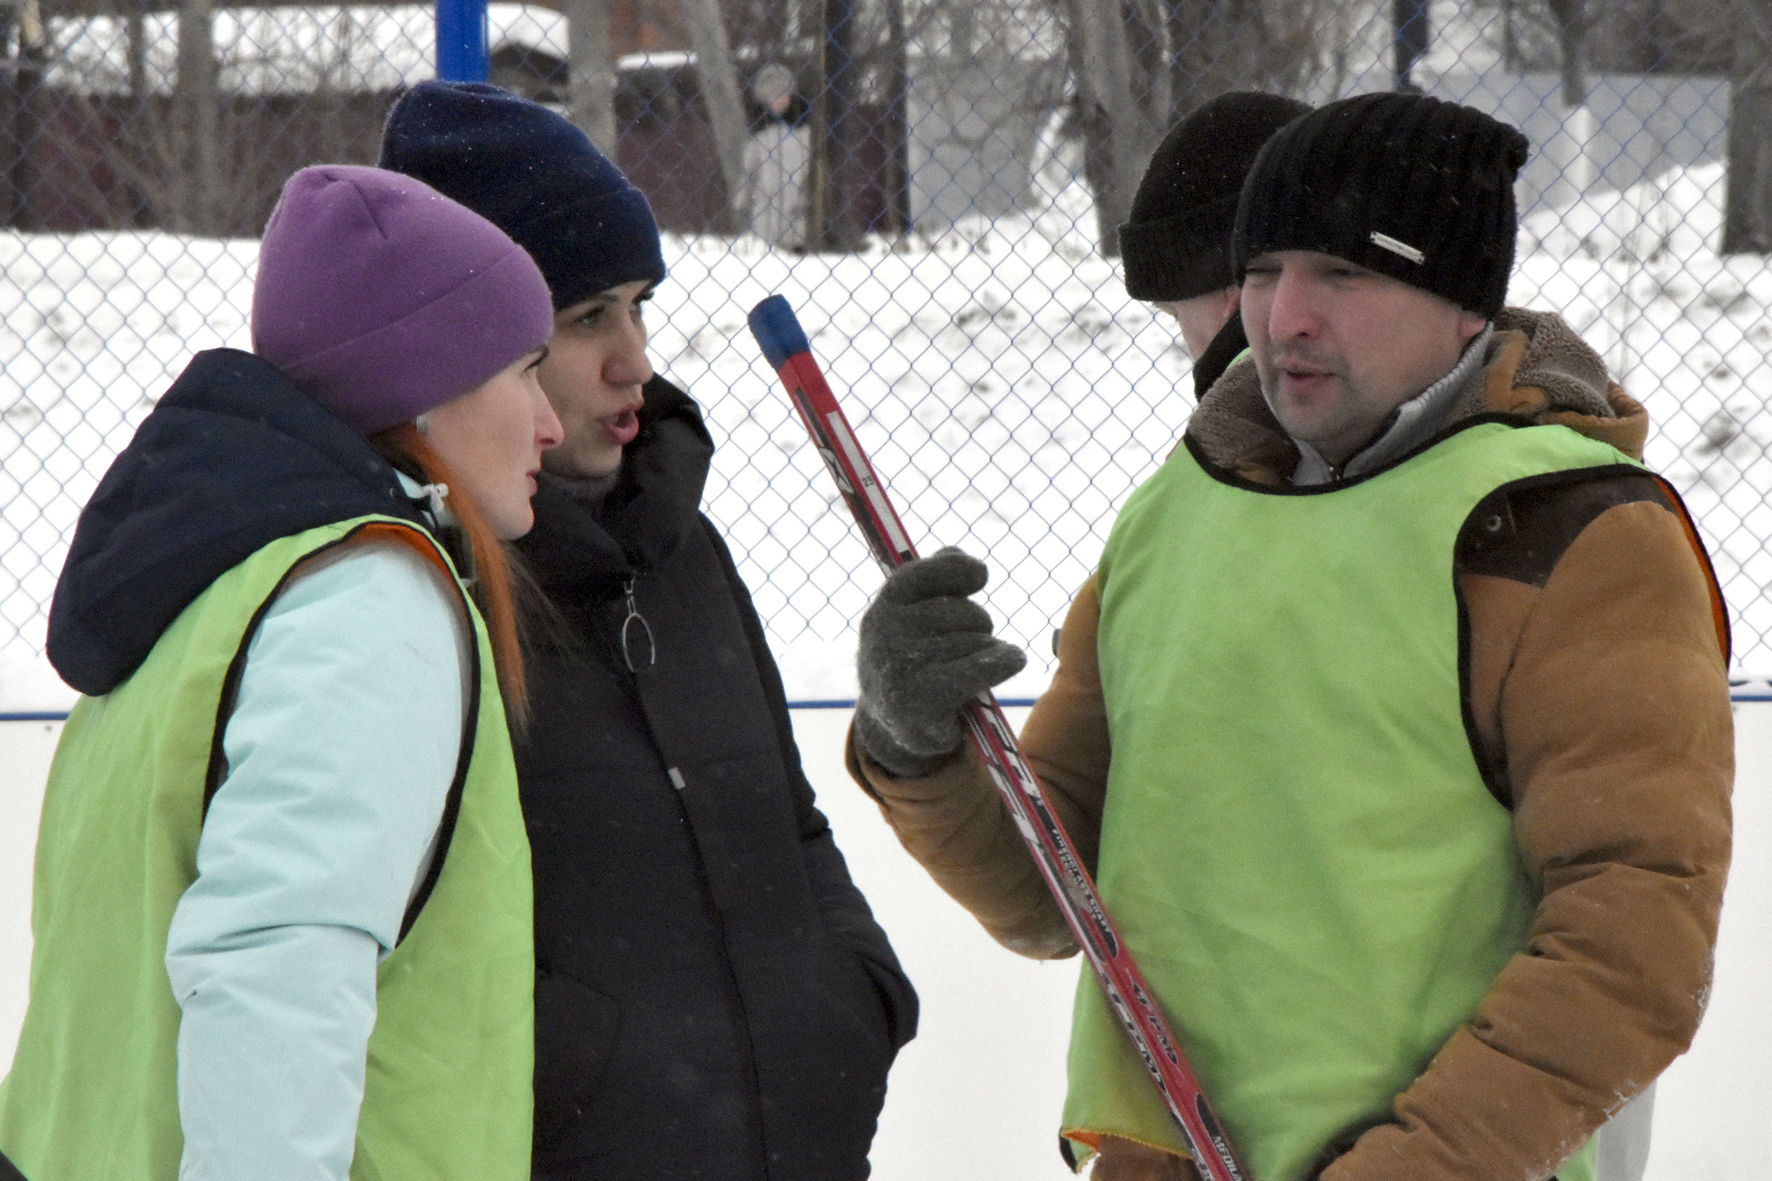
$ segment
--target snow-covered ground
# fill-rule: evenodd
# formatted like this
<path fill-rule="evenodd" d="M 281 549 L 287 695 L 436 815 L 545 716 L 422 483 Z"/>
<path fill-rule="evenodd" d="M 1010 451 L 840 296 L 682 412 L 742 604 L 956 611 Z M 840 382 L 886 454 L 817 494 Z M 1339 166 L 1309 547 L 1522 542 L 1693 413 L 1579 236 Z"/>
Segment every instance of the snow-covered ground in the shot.
<path fill-rule="evenodd" d="M 1062 162 L 1046 170 L 1050 203 L 1033 215 L 965 226 L 932 240 L 879 241 L 857 256 L 783 256 L 751 238 L 667 238 L 670 273 L 650 315 L 660 367 L 703 400 L 719 445 L 706 505 L 732 538 L 796 700 L 851 697 L 853 623 L 878 577 L 800 425 L 745 327 L 747 310 L 772 292 L 788 296 L 913 536 L 922 545 L 963 544 L 991 561 L 990 606 L 1035 659 L 1004 696 L 1032 697 L 1050 675 L 1050 634 L 1096 557 L 1115 508 L 1172 446 L 1192 405 L 1188 363 L 1169 322 L 1125 295 L 1114 265 L 1093 249 L 1086 198 Z M 1511 302 L 1558 309 L 1602 352 L 1626 389 L 1645 402 L 1656 425 L 1648 456 L 1686 496 L 1708 541 L 1735 618 L 1737 667 L 1772 673 L 1772 410 L 1772 272 L 1761 257 L 1719 258 L 1721 165 L 1654 177 L 1633 190 L 1525 218 Z M 255 244 L 132 234 L 44 238 L 0 233 L 0 506 L 0 709 L 43 707 L 67 696 L 37 662 L 45 608 L 75 515 L 108 462 L 193 350 L 225 344 L 244 348 Z"/>

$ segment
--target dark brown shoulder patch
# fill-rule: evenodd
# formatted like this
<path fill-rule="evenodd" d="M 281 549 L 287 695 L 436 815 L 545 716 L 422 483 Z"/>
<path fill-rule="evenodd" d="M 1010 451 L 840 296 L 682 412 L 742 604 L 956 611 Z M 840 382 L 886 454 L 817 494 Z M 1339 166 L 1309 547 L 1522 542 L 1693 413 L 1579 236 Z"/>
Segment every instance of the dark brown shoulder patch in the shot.
<path fill-rule="evenodd" d="M 1530 480 L 1502 487 L 1481 500 L 1461 527 L 1455 550 L 1455 570 L 1461 574 L 1489 575 L 1542 587 L 1570 544 L 1594 519 L 1610 508 L 1634 502 L 1651 502 L 1676 511 L 1659 483 L 1648 473 L 1610 468 L 1592 474 L 1585 472 L 1560 473 L 1550 480 Z"/>

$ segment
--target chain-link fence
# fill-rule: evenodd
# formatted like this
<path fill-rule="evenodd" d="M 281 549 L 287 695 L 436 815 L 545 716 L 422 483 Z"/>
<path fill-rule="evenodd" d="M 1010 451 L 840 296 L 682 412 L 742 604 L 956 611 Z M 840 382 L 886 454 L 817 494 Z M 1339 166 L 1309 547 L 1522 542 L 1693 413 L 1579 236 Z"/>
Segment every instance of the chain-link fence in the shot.
<path fill-rule="evenodd" d="M 792 299 L 914 537 L 989 555 L 993 612 L 1036 659 L 1011 691 L 1044 685 L 1052 630 L 1096 559 L 1117 505 L 1172 447 L 1192 406 L 1189 364 L 1170 321 L 1128 297 L 1105 249 L 1155 139 L 1181 114 L 1230 86 L 1282 90 L 1310 101 L 1404 84 L 1491 110 L 1525 129 L 1535 150 L 1518 189 L 1524 221 L 1511 303 L 1559 310 L 1595 347 L 1656 422 L 1648 459 L 1673 479 L 1700 521 L 1735 616 L 1739 666 L 1772 671 L 1771 434 L 1772 274 L 1755 231 L 1729 227 L 1756 159 L 1772 151 L 1772 119 L 1750 111 L 1748 88 L 1732 96 L 1728 65 L 1746 31 L 1728 27 L 1725 0 L 1662 0 L 1651 22 L 1626 2 L 1569 30 L 1538 0 L 1264 0 L 1104 5 L 1085 0 L 855 0 L 853 4 L 725 0 L 730 62 L 705 71 L 689 51 L 606 57 L 569 45 L 567 13 L 521 4 L 491 6 L 492 81 L 566 108 L 605 142 L 655 205 L 671 272 L 650 314 L 656 364 L 703 403 L 719 446 L 706 507 L 731 537 L 796 697 L 848 696 L 853 622 L 878 577 L 744 324 L 747 309 L 777 290 Z M 0 3 L 0 219 L 0 458 L 0 645 L 40 652 L 48 602 L 78 510 L 134 427 L 196 349 L 246 345 L 256 235 L 286 174 L 316 160 L 374 161 L 382 117 L 400 90 L 432 73 L 433 13 L 428 7 L 229 8 L 84 14 Z M 659 0 L 614 10 L 613 41 L 665 40 L 715 0 Z M 568 87 L 568 62 L 583 62 L 613 86 Z"/>

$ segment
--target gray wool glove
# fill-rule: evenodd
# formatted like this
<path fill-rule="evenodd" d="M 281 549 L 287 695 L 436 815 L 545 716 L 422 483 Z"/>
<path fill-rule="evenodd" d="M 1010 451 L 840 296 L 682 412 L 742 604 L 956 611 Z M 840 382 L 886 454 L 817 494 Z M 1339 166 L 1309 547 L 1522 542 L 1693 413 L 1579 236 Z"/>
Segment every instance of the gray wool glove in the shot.
<path fill-rule="evenodd" d="M 994 637 L 988 611 L 967 597 L 983 588 L 989 576 L 984 563 L 950 546 L 893 570 L 860 620 L 857 658 L 860 690 L 854 722 L 855 737 L 870 758 L 897 777 L 914 778 L 932 773 L 950 760 L 965 740 L 961 709 L 970 700 L 1024 668 L 1027 657 L 1019 647 Z"/>

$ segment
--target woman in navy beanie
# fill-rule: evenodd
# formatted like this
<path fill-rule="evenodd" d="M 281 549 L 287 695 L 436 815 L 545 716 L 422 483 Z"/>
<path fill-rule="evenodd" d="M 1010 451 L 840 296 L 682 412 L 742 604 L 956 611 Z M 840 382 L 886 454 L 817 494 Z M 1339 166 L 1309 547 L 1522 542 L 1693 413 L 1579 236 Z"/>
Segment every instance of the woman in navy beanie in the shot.
<path fill-rule="evenodd" d="M 35 870 L 31 999 L 11 1072 L 0 1088 L 0 1147 L 33 1181 L 295 1181 L 394 1178 L 524 1181 L 529 1175 L 532 1049 L 530 874 L 505 706 L 521 716 L 524 681 L 502 544 L 530 528 L 534 472 L 562 430 L 535 377 L 552 329 L 551 298 L 533 260 L 492 223 L 412 178 L 380 169 L 329 165 L 301 170 L 288 181 L 261 244 L 251 320 L 253 350 L 201 352 L 153 408 L 83 510 L 52 604 L 48 649 L 58 673 L 84 694 L 67 720 L 46 791 Z"/>
<path fill-rule="evenodd" d="M 891 1060 L 915 1029 L 915 995 L 844 864 L 799 763 L 780 679 L 750 597 L 716 528 L 699 510 L 713 445 L 695 402 L 652 369 L 643 307 L 665 272 L 658 233 L 645 199 L 575 126 L 549 109 L 487 85 L 425 82 L 398 100 L 386 124 L 381 163 L 421 178 L 495 221 L 535 256 L 554 294 L 556 337 L 540 377 L 565 426 L 565 443 L 545 457 L 534 530 L 519 546 L 559 617 L 531 664 L 532 719 L 517 765 L 534 858 L 537 1046 L 534 1177 L 542 1179 L 847 1181 L 862 1178 Z"/>

